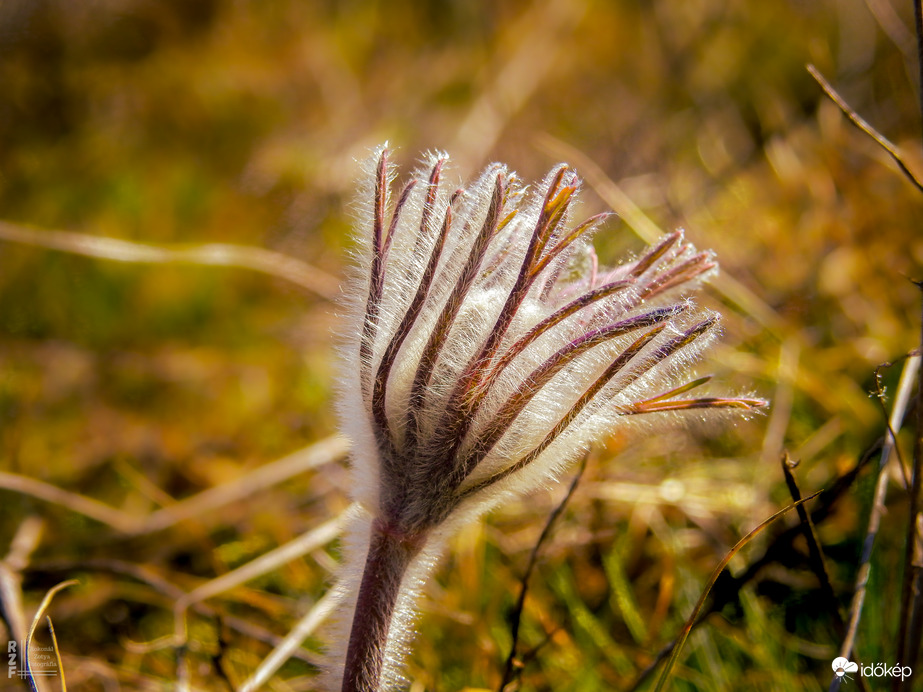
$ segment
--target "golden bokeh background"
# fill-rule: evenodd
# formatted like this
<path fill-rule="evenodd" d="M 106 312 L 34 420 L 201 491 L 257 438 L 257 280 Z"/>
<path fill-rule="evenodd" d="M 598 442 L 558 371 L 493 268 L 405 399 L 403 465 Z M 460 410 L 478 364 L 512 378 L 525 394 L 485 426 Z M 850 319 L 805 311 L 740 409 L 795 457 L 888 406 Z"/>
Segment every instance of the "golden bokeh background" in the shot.
<path fill-rule="evenodd" d="M 866 120 L 900 147 L 911 169 L 923 170 L 913 6 L 896 0 L 785 0 L 418 2 L 251 0 L 4 0 L 0 5 L 0 369 L 0 555 L 24 526 L 41 526 L 29 558 L 17 569 L 29 618 L 48 588 L 69 577 L 80 581 L 57 596 L 51 610 L 69 686 L 82 689 L 168 689 L 178 674 L 175 647 L 141 646 L 173 633 L 177 590 L 190 591 L 340 514 L 349 503 L 345 463 L 335 460 L 160 531 L 132 534 L 75 512 L 72 503 L 13 489 L 12 473 L 97 500 L 137 519 L 201 492 L 253 477 L 267 464 L 334 434 L 336 294 L 349 255 L 354 182 L 370 149 L 387 139 L 405 173 L 428 148 L 449 151 L 459 181 L 500 159 L 531 181 L 562 159 L 584 174 L 586 215 L 614 207 L 621 214 L 596 239 L 604 261 L 639 249 L 654 230 L 684 227 L 691 242 L 717 252 L 723 272 L 704 300 L 724 313 L 725 336 L 702 367 L 727 391 L 753 392 L 774 402 L 766 416 L 645 429 L 595 451 L 532 576 L 520 638 L 523 690 L 626 690 L 679 630 L 717 562 L 746 531 L 791 501 L 778 460 L 784 448 L 802 462 L 796 472 L 803 493 L 834 487 L 886 431 L 873 370 L 919 346 L 922 244 L 920 195 L 881 148 L 847 121 L 805 69 L 812 62 Z M 690 638 L 671 684 L 681 690 L 822 690 L 842 638 L 807 560 L 805 544 L 784 532 L 798 523 L 793 514 L 744 548 L 714 590 L 720 604 Z M 411 690 L 497 689 L 511 641 L 509 619 L 530 552 L 564 486 L 506 508 L 459 536 L 425 593 L 419 637 L 407 671 Z M 190 615 L 189 679 L 200 689 L 234 689 L 329 586 L 338 548 L 333 543 L 206 602 L 211 610 Z M 120 263 L 74 254 L 84 235 L 178 248 L 218 242 L 272 250 L 308 263 L 311 289 L 260 272 L 190 263 Z M 857 644 L 859 662 L 892 661 L 907 497 L 895 473 Z M 848 607 L 874 485 L 872 465 L 863 468 L 817 521 L 839 606 Z M 313 689 L 320 646 L 316 637 L 274 678 L 272 689 Z M 903 363 L 883 372 L 889 411 Z M 911 437 L 899 437 L 909 466 Z"/>

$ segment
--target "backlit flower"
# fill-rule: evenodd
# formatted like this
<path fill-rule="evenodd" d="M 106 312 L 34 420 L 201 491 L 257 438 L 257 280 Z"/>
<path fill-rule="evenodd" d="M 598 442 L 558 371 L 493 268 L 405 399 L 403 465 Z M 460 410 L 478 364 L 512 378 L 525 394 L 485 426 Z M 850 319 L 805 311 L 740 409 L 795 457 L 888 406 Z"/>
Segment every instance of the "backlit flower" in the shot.
<path fill-rule="evenodd" d="M 393 173 L 385 147 L 376 152 L 361 203 L 358 260 L 349 293 L 352 300 L 343 349 L 341 412 L 345 431 L 353 442 L 354 493 L 367 514 L 357 519 L 346 562 L 354 567 L 342 586 L 352 592 L 355 612 L 348 639 L 342 690 L 375 690 L 398 682 L 402 649 L 409 642 L 414 594 L 450 532 L 510 496 L 541 486 L 627 416 L 701 407 L 756 407 L 763 401 L 731 398 L 680 398 L 708 378 L 682 383 L 686 370 L 717 333 L 718 316 L 696 307 L 689 297 L 717 265 L 711 252 L 698 252 L 677 230 L 633 259 L 610 270 L 599 269 L 589 239 L 609 215 L 599 215 L 575 224 L 570 217 L 579 186 L 577 174 L 565 164 L 554 167 L 539 185 L 527 189 L 501 164 L 490 165 L 471 186 L 456 191 L 444 182 L 445 155 L 432 153 L 398 194 L 391 191 Z"/>

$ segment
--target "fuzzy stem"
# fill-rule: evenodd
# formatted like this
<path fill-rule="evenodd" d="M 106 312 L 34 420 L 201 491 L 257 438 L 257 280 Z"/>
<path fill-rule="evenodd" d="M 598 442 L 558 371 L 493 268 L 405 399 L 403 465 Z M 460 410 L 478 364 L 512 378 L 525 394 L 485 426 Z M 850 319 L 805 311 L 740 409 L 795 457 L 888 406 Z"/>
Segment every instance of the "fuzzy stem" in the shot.
<path fill-rule="evenodd" d="M 346 658 L 342 688 L 342 692 L 379 692 L 384 656 L 392 619 L 404 576 L 412 560 L 423 546 L 425 535 L 408 535 L 392 529 L 379 520 L 373 522 L 369 548 L 354 614 Z"/>

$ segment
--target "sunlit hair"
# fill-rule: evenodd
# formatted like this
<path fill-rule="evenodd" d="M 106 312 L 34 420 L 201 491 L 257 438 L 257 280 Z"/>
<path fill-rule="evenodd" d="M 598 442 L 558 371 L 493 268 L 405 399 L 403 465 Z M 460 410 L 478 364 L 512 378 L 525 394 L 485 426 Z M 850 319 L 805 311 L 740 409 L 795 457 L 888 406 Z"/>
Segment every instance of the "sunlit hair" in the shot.
<path fill-rule="evenodd" d="M 574 224 L 570 217 L 581 181 L 568 165 L 556 165 L 538 185 L 526 188 L 504 165 L 492 164 L 468 187 L 456 190 L 445 183 L 446 154 L 431 153 L 397 194 L 391 192 L 394 173 L 386 146 L 373 153 L 360 194 L 357 258 L 347 293 L 349 302 L 343 333 L 340 408 L 344 430 L 352 442 L 353 493 L 363 508 L 347 545 L 343 588 L 351 594 L 356 623 L 369 617 L 368 608 L 385 620 L 372 635 L 344 617 L 339 665 L 349 658 L 347 669 L 366 667 L 342 689 L 360 689 L 372 679 L 385 688 L 399 683 L 402 650 L 409 641 L 415 592 L 451 531 L 512 495 L 526 492 L 553 478 L 594 441 L 611 432 L 627 416 L 705 407 L 751 409 L 765 402 L 741 398 L 681 398 L 709 378 L 683 382 L 690 365 L 718 333 L 718 315 L 698 308 L 690 298 L 701 282 L 718 269 L 712 252 L 698 252 L 678 231 L 612 270 L 599 269 L 589 238 L 610 216 L 604 213 Z"/>

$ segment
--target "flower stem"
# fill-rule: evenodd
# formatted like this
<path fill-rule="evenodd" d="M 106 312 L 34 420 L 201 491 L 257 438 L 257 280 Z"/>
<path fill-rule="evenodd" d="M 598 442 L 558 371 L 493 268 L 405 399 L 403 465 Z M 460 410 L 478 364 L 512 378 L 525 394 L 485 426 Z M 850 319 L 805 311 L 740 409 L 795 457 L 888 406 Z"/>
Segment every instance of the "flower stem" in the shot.
<path fill-rule="evenodd" d="M 392 530 L 379 519 L 373 523 L 369 547 L 354 614 L 346 658 L 342 688 L 342 692 L 378 692 L 391 623 L 404 575 L 411 562 L 422 547 L 425 536 L 417 534 L 409 535 L 399 531 Z"/>

